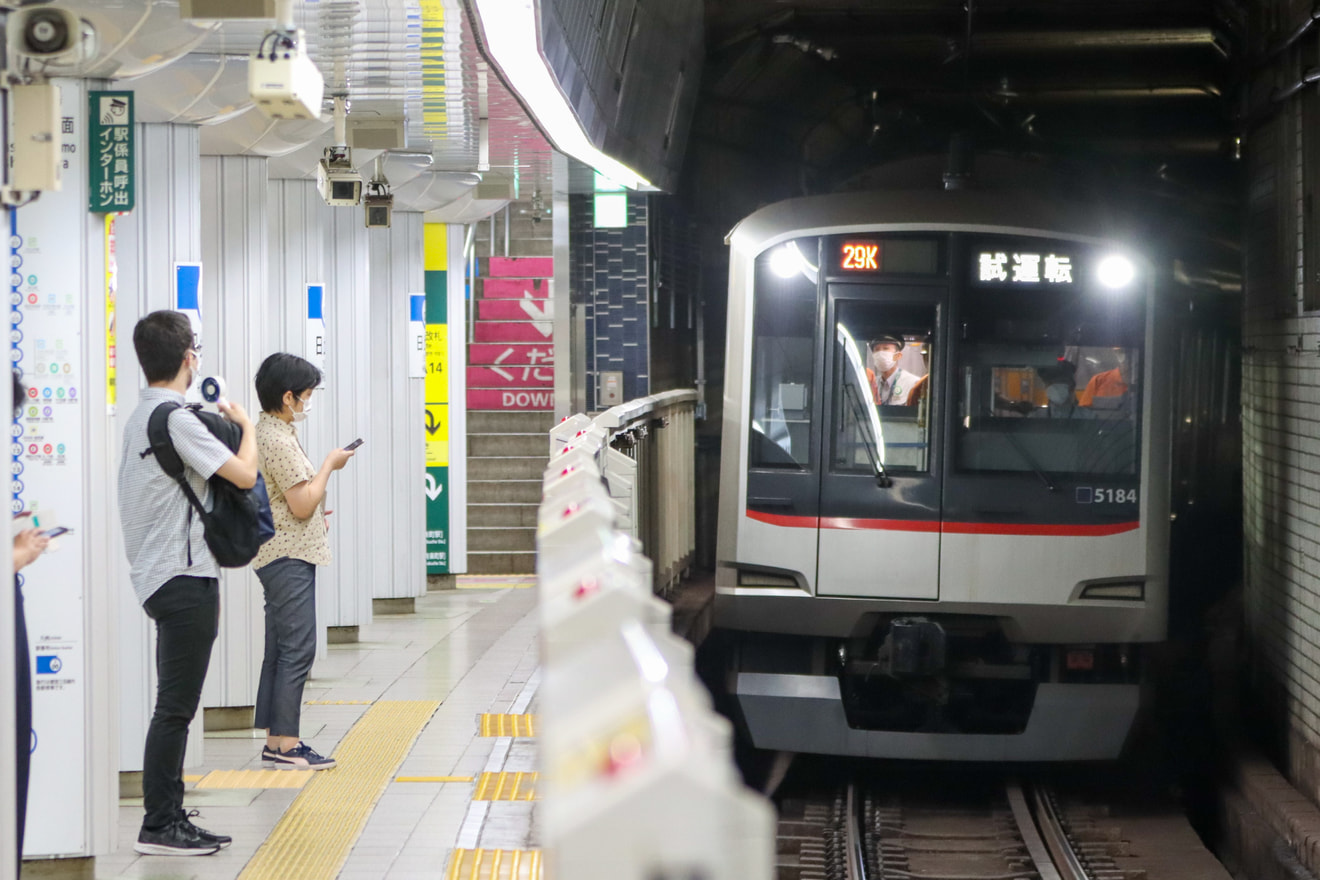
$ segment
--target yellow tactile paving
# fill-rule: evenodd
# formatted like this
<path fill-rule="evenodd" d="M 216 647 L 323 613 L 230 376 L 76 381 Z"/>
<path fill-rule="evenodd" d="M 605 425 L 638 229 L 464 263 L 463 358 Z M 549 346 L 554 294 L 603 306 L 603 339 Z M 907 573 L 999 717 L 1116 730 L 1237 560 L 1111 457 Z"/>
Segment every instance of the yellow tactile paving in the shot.
<path fill-rule="evenodd" d="M 456 782 L 465 783 L 469 783 L 473 781 L 473 777 L 469 776 L 398 776 L 394 781 L 400 783 L 451 783 Z"/>
<path fill-rule="evenodd" d="M 480 737 L 537 737 L 536 727 L 539 722 L 535 715 L 527 714 L 495 714 L 489 713 L 480 715 Z"/>
<path fill-rule="evenodd" d="M 309 701 L 304 701 L 304 705 L 314 705 L 318 706 L 333 705 L 372 705 L 375 701 L 367 700 L 311 700 Z"/>
<path fill-rule="evenodd" d="M 368 709 L 334 750 L 337 768 L 303 774 L 284 770 L 290 775 L 308 775 L 312 777 L 242 872 L 239 880 L 331 880 L 337 876 L 376 804 L 420 733 L 440 704 L 434 701 L 381 701 Z"/>
<path fill-rule="evenodd" d="M 542 880 L 542 863 L 540 850 L 516 850 L 456 849 L 452 853 L 448 871 L 445 876 L 446 880 Z"/>
<path fill-rule="evenodd" d="M 530 801 L 536 799 L 536 785 L 540 773 L 534 772 L 483 772 L 479 778 L 473 800 L 480 801 Z"/>
<path fill-rule="evenodd" d="M 198 782 L 204 778 L 203 775 L 199 775 L 183 774 L 182 779 L 185 783 Z"/>
<path fill-rule="evenodd" d="M 267 789 L 282 788 L 302 789 L 307 783 L 314 772 L 326 772 L 320 771 L 241 770 L 213 771 L 198 779 L 196 789 Z"/>

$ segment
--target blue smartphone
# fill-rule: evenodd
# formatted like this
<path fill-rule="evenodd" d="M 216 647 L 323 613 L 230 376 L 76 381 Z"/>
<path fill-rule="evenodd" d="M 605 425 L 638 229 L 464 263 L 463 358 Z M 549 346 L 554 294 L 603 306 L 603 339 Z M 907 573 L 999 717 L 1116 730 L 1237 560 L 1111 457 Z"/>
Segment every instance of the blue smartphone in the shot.
<path fill-rule="evenodd" d="M 63 526 L 53 528 L 47 531 L 42 532 L 41 534 L 52 539 L 71 531 L 71 529 Z"/>

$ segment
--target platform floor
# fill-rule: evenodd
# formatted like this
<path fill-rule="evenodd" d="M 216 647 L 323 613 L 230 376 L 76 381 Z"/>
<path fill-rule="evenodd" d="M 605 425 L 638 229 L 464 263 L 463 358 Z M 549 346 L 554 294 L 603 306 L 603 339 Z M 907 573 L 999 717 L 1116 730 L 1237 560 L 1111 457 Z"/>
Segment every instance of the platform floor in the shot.
<path fill-rule="evenodd" d="M 142 818 L 140 798 L 121 801 L 117 853 L 96 858 L 96 878 L 196 878 L 392 880 L 462 877 L 536 878 L 540 872 L 532 812 L 535 794 L 535 738 L 498 733 L 525 733 L 526 716 L 533 712 L 537 675 L 535 592 L 531 577 L 463 577 L 459 590 L 429 593 L 417 601 L 415 614 L 378 616 L 360 631 L 360 643 L 329 646 L 327 657 L 316 662 L 304 696 L 303 740 L 324 754 L 335 755 L 341 766 L 322 772 L 261 771 L 262 731 L 226 731 L 206 734 L 204 766 L 188 770 L 185 808 L 199 810 L 197 825 L 235 838 L 231 846 L 211 856 L 186 858 L 138 856 L 132 849 Z M 302 788 L 215 787 L 269 783 Z"/>

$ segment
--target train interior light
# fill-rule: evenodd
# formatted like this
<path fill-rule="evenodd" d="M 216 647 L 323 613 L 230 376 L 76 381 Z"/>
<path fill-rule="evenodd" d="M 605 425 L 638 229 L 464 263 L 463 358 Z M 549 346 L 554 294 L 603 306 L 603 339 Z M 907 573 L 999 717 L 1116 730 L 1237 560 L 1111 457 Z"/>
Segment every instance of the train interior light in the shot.
<path fill-rule="evenodd" d="M 1134 280 L 1136 273 L 1135 266 L 1129 258 L 1115 254 L 1103 257 L 1099 262 L 1096 269 L 1097 278 L 1103 286 L 1113 289 L 1120 289 L 1128 286 Z"/>

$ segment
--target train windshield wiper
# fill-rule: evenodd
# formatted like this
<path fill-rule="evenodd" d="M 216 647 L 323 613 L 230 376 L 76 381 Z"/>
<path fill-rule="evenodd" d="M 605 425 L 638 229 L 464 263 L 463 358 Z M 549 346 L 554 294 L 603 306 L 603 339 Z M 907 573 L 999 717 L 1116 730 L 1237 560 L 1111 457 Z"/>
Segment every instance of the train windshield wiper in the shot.
<path fill-rule="evenodd" d="M 994 417 L 989 409 L 984 409 L 983 415 L 993 432 L 1004 437 L 1050 493 L 1057 491 L 1057 487 L 1046 472 L 1039 465 L 1031 454 L 1021 443 L 1012 431 L 1007 430 L 995 426 L 993 422 Z"/>

